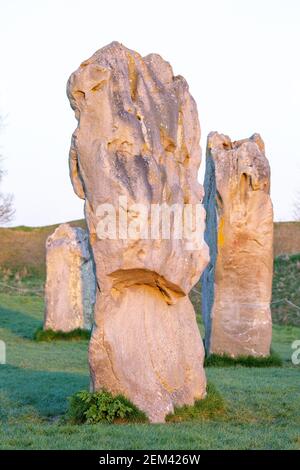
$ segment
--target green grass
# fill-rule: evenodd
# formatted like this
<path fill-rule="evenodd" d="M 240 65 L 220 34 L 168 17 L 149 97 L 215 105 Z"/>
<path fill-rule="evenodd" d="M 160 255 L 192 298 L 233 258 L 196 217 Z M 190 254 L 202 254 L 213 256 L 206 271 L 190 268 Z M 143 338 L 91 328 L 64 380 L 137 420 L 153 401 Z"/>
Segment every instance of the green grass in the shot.
<path fill-rule="evenodd" d="M 29 226 L 22 225 L 18 226 L 12 227 L 9 229 L 15 231 L 20 231 L 31 232 L 35 230 L 37 230 L 41 227 L 36 227 L 36 228 Z"/>
<path fill-rule="evenodd" d="M 293 324 L 300 327 L 300 281 L 299 283 L 300 275 L 300 254 L 287 256 L 287 255 L 277 257 L 274 262 L 273 292 L 272 297 L 272 311 L 273 321 L 279 324 Z M 286 299 L 298 307 L 298 309 L 287 302 Z"/>
<path fill-rule="evenodd" d="M 232 357 L 226 354 L 220 355 L 216 354 L 212 354 L 205 358 L 205 367 L 228 367 L 240 365 L 246 367 L 281 367 L 283 364 L 283 362 L 279 355 L 272 350 L 270 356 L 264 357 L 242 356 Z"/>
<path fill-rule="evenodd" d="M 55 341 L 59 340 L 70 341 L 86 339 L 89 340 L 91 333 L 90 331 L 81 329 L 76 329 L 69 332 L 58 331 L 54 331 L 50 329 L 44 330 L 41 326 L 34 332 L 33 339 L 37 341 Z"/>
<path fill-rule="evenodd" d="M 202 401 L 202 411 L 198 411 L 198 402 L 194 410 L 187 408 L 176 411 L 175 417 L 165 424 L 136 423 L 117 425 L 104 423 L 75 425 L 63 422 L 62 418 L 67 410 L 69 397 L 80 390 L 89 390 L 88 350 L 88 340 L 72 341 L 38 342 L 32 340 L 33 333 L 42 323 L 44 307 L 42 298 L 31 295 L 15 295 L 0 293 L 0 339 L 5 341 L 7 349 L 7 365 L 0 365 L 0 449 L 209 449 L 300 449 L 299 367 L 291 363 L 291 343 L 300 337 L 300 328 L 289 325 L 274 325 L 272 349 L 283 359 L 283 366 L 266 368 L 254 367 L 207 367 L 206 372 L 208 382 L 214 385 L 220 396 L 213 394 L 209 406 Z M 224 410 L 220 405 L 220 400 L 224 405 Z"/>
<path fill-rule="evenodd" d="M 224 417 L 226 413 L 226 408 L 225 403 L 222 397 L 213 384 L 209 383 L 207 386 L 207 396 L 202 400 L 197 400 L 193 406 L 184 406 L 175 408 L 174 413 L 170 414 L 166 417 L 166 422 L 172 423 L 173 422 L 199 421 L 210 420 L 220 417 Z"/>
<path fill-rule="evenodd" d="M 43 298 L 44 296 L 44 284 L 45 280 L 43 275 L 42 277 L 36 268 L 33 267 L 29 268 L 22 268 L 16 267 L 10 268 L 0 267 L 0 292 L 14 294 L 37 295 Z"/>

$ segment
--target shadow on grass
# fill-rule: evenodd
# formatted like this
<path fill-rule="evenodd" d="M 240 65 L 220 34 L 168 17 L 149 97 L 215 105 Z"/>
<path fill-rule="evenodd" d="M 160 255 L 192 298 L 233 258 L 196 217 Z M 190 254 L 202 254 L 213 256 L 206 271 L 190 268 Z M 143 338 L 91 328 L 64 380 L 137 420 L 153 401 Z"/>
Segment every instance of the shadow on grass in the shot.
<path fill-rule="evenodd" d="M 83 374 L 25 369 L 9 365 L 1 365 L 0 370 L 0 381 L 1 385 L 0 398 L 0 421 L 6 421 L 10 419 L 16 419 L 25 415 L 37 415 L 41 418 L 44 418 L 62 415 L 66 410 L 68 402 L 67 398 L 79 389 L 88 388 L 89 382 L 88 376 Z"/>
<path fill-rule="evenodd" d="M 91 331 L 80 329 L 76 329 L 69 332 L 58 331 L 54 331 L 50 329 L 45 330 L 40 326 L 35 332 L 33 336 L 34 340 L 39 342 L 44 341 L 49 342 L 59 340 L 69 341 L 80 340 L 89 340 L 91 335 Z"/>
<path fill-rule="evenodd" d="M 0 311 L 1 318 L 0 323 L 0 327 L 11 331 L 13 334 L 22 338 L 31 339 L 33 338 L 34 331 L 41 327 L 41 321 L 38 320 L 18 310 L 9 309 L 1 306 Z"/>

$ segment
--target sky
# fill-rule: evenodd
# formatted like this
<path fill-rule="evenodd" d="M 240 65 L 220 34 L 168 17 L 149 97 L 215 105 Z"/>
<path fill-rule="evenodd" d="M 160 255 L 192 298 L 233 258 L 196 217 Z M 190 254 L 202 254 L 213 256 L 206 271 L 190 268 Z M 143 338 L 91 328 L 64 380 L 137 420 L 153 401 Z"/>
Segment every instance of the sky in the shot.
<path fill-rule="evenodd" d="M 77 124 L 66 95 L 66 83 L 69 75 L 98 49 L 115 40 L 143 55 L 155 52 L 171 63 L 175 75 L 179 74 L 184 76 L 197 103 L 202 134 L 201 141 L 203 157 L 199 174 L 199 182 L 204 178 L 206 137 L 210 130 L 228 134 L 235 141 L 259 132 L 265 142 L 267 156 L 271 166 L 271 191 L 276 221 L 293 220 L 293 205 L 300 188 L 300 149 L 298 143 L 300 108 L 300 0 L 42 0 L 0 0 L 0 115 L 5 119 L 0 134 L 0 149 L 6 174 L 1 185 L 1 191 L 14 193 L 16 214 L 12 224 L 38 226 L 83 218 L 83 203 L 73 192 L 68 173 L 68 154 L 71 135 Z"/>

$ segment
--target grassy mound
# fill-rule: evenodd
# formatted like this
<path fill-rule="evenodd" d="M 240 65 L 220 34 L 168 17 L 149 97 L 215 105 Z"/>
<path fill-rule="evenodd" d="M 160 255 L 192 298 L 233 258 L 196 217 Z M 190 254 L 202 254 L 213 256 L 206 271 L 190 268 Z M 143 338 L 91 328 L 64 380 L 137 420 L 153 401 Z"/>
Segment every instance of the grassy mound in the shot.
<path fill-rule="evenodd" d="M 80 329 L 76 329 L 69 332 L 58 331 L 54 331 L 50 329 L 45 330 L 41 327 L 35 331 L 33 338 L 37 341 L 45 341 L 49 342 L 59 340 L 73 341 L 74 340 L 90 340 L 91 332 L 86 330 Z"/>
<path fill-rule="evenodd" d="M 224 354 L 225 355 L 212 354 L 207 357 L 206 358 L 204 363 L 205 367 L 228 367 L 233 366 L 256 367 L 281 367 L 283 363 L 279 355 L 272 351 L 271 352 L 270 356 L 266 357 L 240 356 L 233 358 L 228 355 Z"/>
<path fill-rule="evenodd" d="M 169 414 L 166 418 L 166 422 L 200 421 L 215 419 L 218 417 L 224 416 L 226 413 L 226 408 L 225 403 L 221 395 L 216 389 L 213 384 L 209 383 L 207 387 L 207 395 L 205 399 L 201 400 L 197 400 L 193 406 L 189 406 L 185 405 L 181 407 L 176 407 L 173 414 Z"/>
<path fill-rule="evenodd" d="M 25 268 L 33 272 L 33 271 L 39 276 L 45 276 L 45 243 L 48 236 L 53 233 L 59 224 L 38 227 L 19 226 L 15 227 L 0 227 L 0 243 L 1 247 L 0 254 L 0 266 L 15 271 L 21 271 Z M 83 228 L 87 228 L 84 220 L 76 220 L 68 222 L 72 226 L 78 226 Z"/>
<path fill-rule="evenodd" d="M 73 424 L 94 424 L 103 422 L 114 423 L 118 423 L 147 422 L 148 420 L 145 414 L 141 411 L 132 403 L 122 395 L 113 396 L 112 394 L 104 390 L 92 393 L 87 391 L 79 391 L 69 398 L 69 408 L 66 415 L 66 420 Z"/>

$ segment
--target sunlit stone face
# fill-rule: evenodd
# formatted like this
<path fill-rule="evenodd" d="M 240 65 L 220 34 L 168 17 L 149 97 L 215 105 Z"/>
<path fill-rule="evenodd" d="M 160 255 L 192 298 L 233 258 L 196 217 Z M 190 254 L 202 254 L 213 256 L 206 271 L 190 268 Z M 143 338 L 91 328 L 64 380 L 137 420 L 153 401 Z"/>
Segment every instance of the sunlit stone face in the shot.
<path fill-rule="evenodd" d="M 209 352 L 234 356 L 267 356 L 270 352 L 272 329 L 272 323 L 270 306 L 272 286 L 273 262 L 273 213 L 270 195 L 270 168 L 265 153 L 264 143 L 259 135 L 255 134 L 248 139 L 233 142 L 226 136 L 215 132 L 208 136 L 205 184 L 205 204 L 207 212 L 206 240 L 210 248 L 211 261 L 203 275 L 202 282 L 202 308 L 206 329 L 206 347 Z"/>
<path fill-rule="evenodd" d="M 74 189 L 78 196 L 85 199 L 85 211 L 96 268 L 99 288 L 95 314 L 95 326 L 91 340 L 89 354 L 92 388 L 96 390 L 105 388 L 115 393 L 123 393 L 147 413 L 151 421 L 162 421 L 176 404 L 193 403 L 195 398 L 203 398 L 206 393 L 206 382 L 203 366 L 203 346 L 188 293 L 198 280 L 208 261 L 208 248 L 203 239 L 205 213 L 202 205 L 203 189 L 197 180 L 201 154 L 199 145 L 200 131 L 196 106 L 183 77 L 174 77 L 171 66 L 158 55 L 152 54 L 144 58 L 118 43 L 113 43 L 97 52 L 74 72 L 68 81 L 68 95 L 79 124 L 73 135 L 70 153 L 70 173 Z M 171 208 L 169 236 L 153 236 L 152 206 Z M 189 232 L 176 237 L 178 221 L 184 221 L 184 212 L 176 213 L 188 205 L 199 209 Z M 102 237 L 102 230 L 107 222 L 111 229 Z M 120 222 L 126 220 L 125 228 Z"/>

